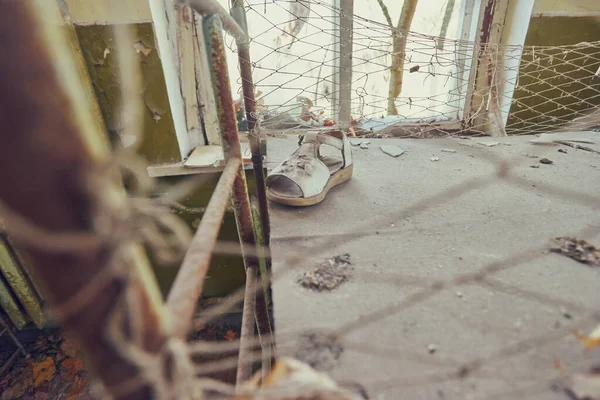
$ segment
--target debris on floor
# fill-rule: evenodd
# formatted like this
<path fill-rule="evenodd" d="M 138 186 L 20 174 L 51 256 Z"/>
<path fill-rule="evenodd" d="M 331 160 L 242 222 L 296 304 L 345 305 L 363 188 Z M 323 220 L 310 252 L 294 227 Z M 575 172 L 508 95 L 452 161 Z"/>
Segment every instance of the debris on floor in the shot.
<path fill-rule="evenodd" d="M 297 347 L 294 357 L 299 360 L 306 363 L 316 370 L 321 371 L 327 371 L 336 367 L 344 351 L 343 345 L 335 336 L 322 333 L 305 333 L 298 338 Z"/>
<path fill-rule="evenodd" d="M 353 382 L 337 383 L 327 375 L 312 368 L 307 364 L 295 359 L 283 357 L 276 360 L 274 367 L 266 377 L 262 378 L 262 371 L 258 371 L 255 375 L 240 388 L 242 393 L 253 393 L 253 396 L 236 396 L 234 400 L 247 400 L 281 398 L 282 389 L 285 389 L 284 393 L 293 393 L 293 396 L 286 396 L 286 398 L 303 399 L 324 399 L 349 400 L 367 400 L 369 396 L 363 386 Z"/>
<path fill-rule="evenodd" d="M 561 133 L 545 133 L 534 139 L 529 140 L 530 143 L 538 145 L 561 145 L 580 150 L 588 151 L 600 154 L 600 150 L 598 150 L 599 137 L 597 132 L 565 132 Z M 596 147 L 597 148 L 581 145 L 584 144 L 588 144 Z M 566 153 L 566 150 L 562 151 Z"/>
<path fill-rule="evenodd" d="M 543 158 L 539 160 L 540 163 L 550 165 L 548 164 L 553 164 L 553 161 L 547 158 Z"/>
<path fill-rule="evenodd" d="M 578 400 L 600 400 L 600 366 L 593 367 L 586 373 L 573 373 L 565 370 L 558 361 L 556 367 L 561 373 L 561 387 L 571 398 Z"/>
<path fill-rule="evenodd" d="M 338 255 L 328 259 L 319 266 L 310 271 L 304 273 L 298 278 L 297 282 L 303 287 L 317 291 L 332 290 L 336 288 L 349 279 L 349 275 L 351 268 L 350 255 L 346 253 L 347 254 Z"/>
<path fill-rule="evenodd" d="M 540 168 L 539 165 L 530 165 L 530 168 L 536 168 L 536 169 Z"/>
<path fill-rule="evenodd" d="M 588 335 L 583 335 L 579 332 L 575 332 L 576 338 L 585 345 L 585 349 L 588 351 L 598 347 L 600 347 L 600 324 Z"/>
<path fill-rule="evenodd" d="M 367 140 L 364 140 L 349 138 L 349 141 L 352 146 L 360 147 L 362 149 L 368 149 L 371 142 Z"/>
<path fill-rule="evenodd" d="M 435 353 L 437 350 L 437 346 L 434 344 L 429 344 L 427 347 L 428 352 L 431 354 Z"/>
<path fill-rule="evenodd" d="M 393 157 L 398 157 L 404 154 L 404 150 L 397 146 L 393 145 L 380 145 L 380 150 L 381 148 L 382 152 Z"/>
<path fill-rule="evenodd" d="M 571 237 L 558 237 L 554 239 L 556 246 L 551 248 L 550 251 L 562 254 L 579 262 L 582 263 L 595 266 L 600 266 L 600 250 L 590 243 L 584 240 Z"/>
<path fill-rule="evenodd" d="M 492 147 L 496 146 L 500 144 L 500 142 L 494 141 L 479 141 L 476 143 L 487 147 Z"/>
<path fill-rule="evenodd" d="M 543 133 L 537 138 L 529 140 L 530 143 L 539 144 L 560 144 L 560 142 L 570 142 L 592 144 L 596 143 L 596 139 L 595 141 L 594 138 L 598 138 L 598 134 L 594 132 L 566 132 L 562 133 Z"/>
<path fill-rule="evenodd" d="M 441 152 L 452 153 L 456 153 L 456 150 L 452 149 L 441 149 Z"/>
<path fill-rule="evenodd" d="M 558 152 L 565 154 L 567 154 L 567 150 L 565 149 L 560 148 L 559 150 L 558 148 Z"/>
<path fill-rule="evenodd" d="M 56 399 L 61 398 L 70 400 L 81 399 L 91 399 L 90 386 L 88 382 L 88 375 L 81 360 L 82 354 L 75 343 L 71 339 L 57 335 L 41 336 L 37 340 L 30 349 L 31 357 L 27 358 L 23 356 L 12 364 L 9 370 L 0 377 L 0 400 Z"/>
<path fill-rule="evenodd" d="M 440 161 L 440 158 L 435 156 L 433 157 L 431 157 L 430 161 L 435 162 Z"/>
<path fill-rule="evenodd" d="M 539 158 L 538 156 L 528 153 L 526 153 L 522 154 L 526 157 L 535 159 Z"/>

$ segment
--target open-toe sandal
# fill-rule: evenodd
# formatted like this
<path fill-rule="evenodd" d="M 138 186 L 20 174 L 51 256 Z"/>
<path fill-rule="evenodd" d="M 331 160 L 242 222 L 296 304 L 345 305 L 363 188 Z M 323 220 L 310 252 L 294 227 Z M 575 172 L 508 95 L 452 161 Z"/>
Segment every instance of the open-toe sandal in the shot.
<path fill-rule="evenodd" d="M 338 130 L 334 130 L 326 133 L 318 132 L 310 132 L 302 136 L 297 150 L 269 174 L 266 180 L 267 196 L 271 201 L 290 206 L 309 206 L 322 202 L 330 189 L 351 179 L 353 171 L 353 163 L 351 146 L 345 132 Z M 321 145 L 330 146 L 341 154 L 337 157 L 321 155 Z"/>

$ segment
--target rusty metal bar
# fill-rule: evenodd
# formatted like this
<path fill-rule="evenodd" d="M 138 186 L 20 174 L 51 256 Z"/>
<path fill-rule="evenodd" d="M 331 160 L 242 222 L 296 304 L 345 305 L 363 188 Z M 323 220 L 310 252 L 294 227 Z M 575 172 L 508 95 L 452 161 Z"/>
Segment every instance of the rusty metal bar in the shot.
<path fill-rule="evenodd" d="M 268 201 L 266 195 L 266 190 L 262 155 L 260 149 L 260 139 L 257 132 L 255 132 L 256 120 L 256 112 L 255 91 L 252 76 L 252 68 L 249 45 L 248 41 L 242 40 L 237 40 L 238 55 L 244 100 L 246 119 L 248 124 L 249 138 L 254 173 L 256 182 L 258 203 L 261 222 L 263 233 L 263 243 L 265 247 L 269 247 L 270 243 L 270 226 L 268 206 Z M 243 30 L 247 32 L 246 14 L 243 5 L 243 0 L 232 0 L 232 8 L 231 12 L 234 19 Z"/>
<path fill-rule="evenodd" d="M 43 14 L 38 6 L 54 2 L 32 1 L 0 1 L 0 45 L 5 55 L 0 62 L 0 197 L 7 208 L 52 237 L 69 234 L 93 237 L 96 233 L 94 223 L 99 202 L 86 183 L 91 173 L 97 173 L 108 159 L 108 143 L 96 129 L 96 122 L 91 115 L 84 115 L 88 100 L 82 90 L 75 89 L 76 85 L 63 85 L 66 79 L 79 80 L 77 72 L 67 78 L 64 70 L 58 70 L 58 64 L 75 69 L 75 64 L 69 61 L 69 42 L 59 39 L 66 31 L 55 26 L 51 15 Z M 145 267 L 131 268 L 132 280 L 124 280 L 121 275 L 107 273 L 115 248 L 121 244 L 98 236 L 98 248 L 76 248 L 51 251 L 43 247 L 23 240 L 15 241 L 31 259 L 32 272 L 41 283 L 50 309 L 62 316 L 61 325 L 66 331 L 74 334 L 88 358 L 90 367 L 102 381 L 111 397 L 132 400 L 153 398 L 153 384 L 140 377 L 139 364 L 126 355 L 113 339 L 112 332 L 119 329 L 126 341 L 132 339 L 132 326 L 114 322 L 115 313 L 128 289 L 137 292 L 135 307 L 129 305 L 127 313 L 134 313 L 143 323 L 143 330 L 135 337 L 140 352 L 160 358 L 166 337 L 156 299 L 150 289 L 141 284 Z M 87 286 L 99 281 L 92 293 L 71 312 L 60 313 L 69 308 Z M 118 396 L 116 390 L 135 381 L 126 395 Z M 99 188 L 106 192 L 121 193 L 116 184 Z M 123 250 L 133 254 L 134 248 L 124 244 Z M 129 258 L 138 261 L 143 258 L 133 255 Z M 120 258 L 119 263 L 131 262 Z M 119 268 L 131 266 L 123 263 Z M 70 26 L 68 35 L 74 32 Z"/>
<path fill-rule="evenodd" d="M 253 345 L 254 341 L 257 301 L 257 292 L 256 287 L 259 267 L 249 266 L 246 270 L 246 274 L 245 293 L 243 307 L 240 340 L 240 346 L 236 379 L 236 386 L 238 387 L 244 382 L 251 378 L 252 372 L 254 346 Z M 261 353 L 264 353 L 263 345 L 261 342 Z"/>
<path fill-rule="evenodd" d="M 205 39 L 209 50 L 209 62 L 217 107 L 217 113 L 221 127 L 222 143 L 226 159 L 233 158 L 241 158 L 241 153 L 233 100 L 228 73 L 225 52 L 225 46 L 222 33 L 222 24 L 218 14 L 204 18 Z M 256 241 L 245 173 L 241 165 L 234 183 L 233 199 L 236 222 L 240 239 L 242 244 L 255 245 Z M 255 302 L 250 299 L 246 299 L 243 312 L 237 380 L 238 385 L 249 379 L 252 373 L 252 364 L 246 361 L 249 360 L 248 353 L 251 348 L 250 342 L 254 334 L 255 308 Z M 257 276 L 259 265 L 257 257 L 242 253 L 248 276 Z M 248 296 L 256 296 L 253 290 Z"/>
<path fill-rule="evenodd" d="M 262 154 L 261 153 L 259 132 L 256 131 L 256 112 L 255 91 L 252 78 L 252 67 L 248 40 L 237 40 L 238 56 L 244 101 L 245 112 L 248 125 L 250 147 L 258 201 L 258 213 L 260 221 L 261 245 L 268 248 L 270 244 L 270 226 L 269 213 Z M 271 257 L 265 257 L 266 271 L 259 270 L 260 282 L 263 290 L 256 295 L 256 319 L 259 335 L 267 334 L 272 335 L 273 325 L 269 318 L 268 305 L 267 299 L 271 299 L 270 287 L 268 279 L 263 279 L 271 275 Z M 247 33 L 247 23 L 243 0 L 232 0 L 231 14 L 240 27 Z M 267 345 L 270 347 L 268 353 L 274 355 L 274 343 Z"/>
<path fill-rule="evenodd" d="M 0 376 L 4 376 L 5 372 L 9 371 L 8 370 L 19 355 L 21 351 L 20 349 L 16 349 L 12 354 L 0 368 Z"/>
<path fill-rule="evenodd" d="M 198 300 L 202 292 L 203 285 L 209 266 L 212 254 L 232 190 L 234 181 L 241 166 L 241 159 L 232 157 L 228 159 L 218 183 L 212 195 L 202 219 L 183 261 L 167 299 L 167 307 L 169 314 L 173 316 L 173 330 L 172 334 L 181 337 L 185 337 L 191 328 L 192 318 L 195 312 Z"/>
<path fill-rule="evenodd" d="M 247 40 L 247 36 L 244 29 L 241 28 L 238 24 L 220 4 L 215 0 L 178 0 L 181 2 L 190 6 L 195 11 L 198 13 L 206 16 L 217 15 L 221 18 L 223 28 L 237 40 Z"/>
<path fill-rule="evenodd" d="M 15 345 L 18 349 L 23 355 L 28 356 L 29 354 L 19 339 L 16 335 L 12 330 L 8 321 L 7 322 L 1 314 L 0 317 L 0 325 L 4 328 L 2 332 L 1 336 L 5 333 L 7 333 L 14 343 Z"/>

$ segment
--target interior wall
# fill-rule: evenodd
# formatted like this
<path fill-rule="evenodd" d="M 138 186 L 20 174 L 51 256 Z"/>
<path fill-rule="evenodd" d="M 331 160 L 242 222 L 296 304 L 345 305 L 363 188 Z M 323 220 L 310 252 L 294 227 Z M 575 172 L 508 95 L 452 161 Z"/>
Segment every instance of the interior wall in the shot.
<path fill-rule="evenodd" d="M 150 9 L 148 0 L 123 0 L 119 13 L 115 13 L 112 9 L 108 0 L 62 0 L 68 9 L 72 22 L 77 25 L 106 25 L 120 23 L 139 23 L 152 21 Z"/>
<path fill-rule="evenodd" d="M 571 16 L 588 17 L 600 15 L 600 1 L 596 0 L 536 0 L 534 7 L 533 14 L 535 17 L 550 16 Z"/>
<path fill-rule="evenodd" d="M 152 23 L 135 23 L 134 37 L 135 43 L 131 43 L 130 50 L 137 53 L 143 76 L 143 97 L 145 105 L 143 124 L 144 138 L 138 153 L 150 164 L 170 163 L 180 161 L 180 154 L 172 116 L 162 67 L 155 43 Z M 120 99 L 120 86 L 114 37 L 111 25 L 87 25 L 76 27 L 84 58 L 107 129 L 112 140 L 119 140 L 118 131 L 119 119 L 116 113 Z M 242 260 L 239 256 L 213 256 L 203 291 L 203 298 L 222 297 L 228 295 L 245 284 L 245 272 Z M 197 228 L 220 175 L 216 173 L 192 194 L 183 200 L 174 210 L 189 226 L 193 231 Z M 163 296 L 167 295 L 178 271 L 180 263 L 166 266 L 158 265 L 149 253 L 151 263 Z M 228 211 L 226 215 L 219 234 L 219 240 L 234 242 L 239 241 L 233 211 Z M 159 192 L 165 192 L 182 178 L 176 177 L 158 178 Z M 249 173 L 247 179 L 250 190 L 254 190 L 253 174 Z"/>
<path fill-rule="evenodd" d="M 515 91 L 507 127 L 527 132 L 528 128 L 539 127 L 540 125 L 557 126 L 574 118 L 573 111 L 580 113 L 600 105 L 600 79 L 594 75 L 600 66 L 600 0 L 536 0 L 525 41 L 526 50 L 522 60 L 519 72 L 518 86 Z M 589 43 L 581 48 L 557 48 L 551 49 L 543 46 L 571 46 L 584 42 Z"/>
<path fill-rule="evenodd" d="M 143 75 L 143 91 L 142 95 L 145 105 L 143 122 L 143 130 L 144 138 L 139 152 L 150 164 L 180 161 L 180 156 L 166 89 L 161 63 L 157 52 L 151 22 L 131 25 L 135 28 L 133 34 L 135 40 L 128 48 L 133 52 L 139 51 L 136 56 L 140 63 L 140 68 Z M 121 87 L 118 75 L 118 67 L 113 28 L 109 25 L 76 26 L 84 58 L 91 78 L 107 129 L 112 140 L 117 140 L 120 120 L 116 112 L 118 108 L 121 95 Z"/>

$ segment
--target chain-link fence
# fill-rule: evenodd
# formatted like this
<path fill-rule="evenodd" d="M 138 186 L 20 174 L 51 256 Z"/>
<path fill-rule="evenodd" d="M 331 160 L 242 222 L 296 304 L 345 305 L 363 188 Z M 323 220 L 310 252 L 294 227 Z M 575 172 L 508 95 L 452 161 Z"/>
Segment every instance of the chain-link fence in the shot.
<path fill-rule="evenodd" d="M 146 297 L 149 291 L 144 289 L 145 280 L 140 277 L 143 263 L 125 251 L 136 241 L 146 241 L 159 249 L 171 246 L 179 253 L 185 249 L 179 244 L 190 235 L 168 235 L 180 232 L 174 216 L 165 207 L 194 188 L 205 183 L 202 179 L 189 180 L 171 188 L 163 198 L 122 198 L 107 196 L 107 189 L 114 185 L 112 172 L 118 167 L 129 168 L 141 182 L 147 183 L 143 168 L 138 167 L 143 161 L 132 151 L 119 153 L 117 157 L 97 160 L 85 153 L 81 132 L 94 133 L 87 124 L 78 125 L 69 120 L 70 112 L 84 114 L 82 105 L 63 93 L 64 104 L 79 106 L 72 109 L 56 107 L 54 101 L 62 86 L 53 80 L 50 61 L 32 72 L 46 72 L 38 83 L 47 85 L 43 93 L 51 93 L 42 101 L 30 91 L 14 89 L 21 100 L 15 103 L 16 96 L 4 95 L 9 112 L 5 121 L 13 121 L 22 104 L 33 110 L 44 110 L 48 112 L 34 112 L 36 133 L 47 140 L 26 140 L 32 128 L 27 118 L 14 125 L 21 130 L 14 136 L 12 128 L 3 130 L 3 137 L 12 148 L 0 147 L 4 152 L 3 199 L 11 207 L 0 210 L 7 219 L 11 217 L 13 235 L 39 254 L 38 258 L 42 263 L 46 257 L 51 260 L 46 264 L 65 274 L 49 272 L 40 267 L 47 281 L 70 282 L 71 293 L 63 293 L 63 297 L 52 305 L 62 320 L 87 339 L 87 347 L 95 350 L 96 363 L 104 362 L 105 369 L 99 369 L 115 398 L 208 398 L 213 399 L 240 398 L 240 390 L 207 378 L 216 372 L 235 369 L 236 365 L 250 363 L 248 359 L 239 360 L 236 353 L 242 346 L 247 356 L 266 365 L 269 360 L 261 359 L 260 347 L 270 347 L 273 341 L 267 334 L 257 338 L 250 332 L 239 340 L 235 338 L 223 343 L 189 343 L 180 336 L 186 329 L 181 329 L 178 337 L 164 327 L 173 326 L 175 312 L 164 313 L 164 303 Z M 363 371 L 369 368 L 373 357 L 383 354 L 390 362 L 389 375 L 380 380 L 368 382 L 373 398 L 382 399 L 379 392 L 394 388 L 412 398 L 468 398 L 460 393 L 434 392 L 440 382 L 457 381 L 473 386 L 479 381 L 496 379 L 493 393 L 483 393 L 483 398 L 539 398 L 540 394 L 548 395 L 549 377 L 546 369 L 526 376 L 518 382 L 518 387 L 509 379 L 499 381 L 498 362 L 502 361 L 502 373 L 529 358 L 548 366 L 550 356 L 540 357 L 532 352 L 545 346 L 561 347 L 561 354 L 573 354 L 568 360 L 569 365 L 582 368 L 595 361 L 594 357 L 570 353 L 574 346 L 564 347 L 563 339 L 576 337 L 572 331 L 578 329 L 587 334 L 598 323 L 597 302 L 593 302 L 591 287 L 597 278 L 586 265 L 580 283 L 586 281 L 586 293 L 574 300 L 548 291 L 542 292 L 534 285 L 518 285 L 514 278 L 510 280 L 494 279 L 494 275 L 504 272 L 522 272 L 526 263 L 547 256 L 548 243 L 538 246 L 514 240 L 510 250 L 493 260 L 473 259 L 469 269 L 463 266 L 458 272 L 452 272 L 423 275 L 393 271 L 386 273 L 370 274 L 368 270 L 355 272 L 354 277 L 359 284 L 377 284 L 381 289 L 380 305 L 360 312 L 348 312 L 346 321 L 332 319 L 333 330 L 321 330 L 312 336 L 303 331 L 278 334 L 277 343 L 279 350 L 291 346 L 305 345 L 319 352 L 331 351 L 335 354 L 341 346 L 347 349 L 353 349 L 363 355 L 355 367 Z M 363 51 L 364 71 L 353 78 L 352 103 L 353 116 L 357 133 L 369 134 L 382 127 L 389 129 L 400 123 L 413 119 L 421 122 L 425 134 L 429 128 L 453 133 L 477 130 L 492 119 L 497 129 L 499 120 L 508 117 L 509 122 L 505 127 L 508 133 L 526 133 L 554 127 L 561 122 L 572 122 L 576 116 L 585 115 L 586 110 L 594 107 L 595 43 L 556 48 L 482 48 L 471 42 L 445 41 L 442 47 L 436 37 L 412 33 L 407 36 L 408 53 L 405 68 L 406 91 L 396 100 L 397 116 L 386 116 L 389 106 L 386 86 L 383 90 L 371 81 L 385 76 L 390 55 L 391 32 L 385 25 L 354 16 L 355 42 L 368 41 L 357 53 Z M 436 171 L 443 179 L 441 185 L 422 184 L 429 176 L 417 176 L 411 183 L 410 190 L 396 189 L 406 197 L 397 196 L 382 214 L 366 218 L 361 214 L 352 232 L 322 232 L 298 230 L 301 221 L 311 229 L 310 212 L 298 213 L 289 209 L 284 210 L 286 220 L 295 222 L 295 236 L 286 237 L 292 248 L 277 259 L 280 268 L 271 276 L 261 276 L 276 283 L 288 278 L 286 274 L 307 266 L 311 258 L 328 256 L 332 251 L 357 240 L 375 236 L 384 237 L 387 229 L 427 212 L 439 214 L 440 225 L 449 224 L 451 212 L 443 213 L 434 209 L 448 204 L 462 196 L 471 195 L 479 196 L 477 204 L 484 204 L 487 198 L 481 194 L 487 189 L 496 188 L 494 203 L 489 207 L 498 209 L 505 207 L 536 209 L 541 204 L 519 194 L 506 195 L 509 189 L 520 188 L 531 194 L 547 197 L 545 207 L 570 207 L 576 211 L 563 219 L 562 214 L 552 220 L 554 227 L 568 219 L 574 238 L 565 238 L 554 244 L 556 251 L 596 268 L 599 262 L 598 249 L 576 238 L 597 239 L 600 230 L 593 214 L 600 206 L 600 198 L 589 189 L 595 181 L 595 153 L 583 152 L 578 171 L 584 173 L 581 180 L 589 185 L 579 185 L 575 175 L 568 175 L 568 182 L 559 181 L 550 173 L 535 180 L 525 174 L 523 168 L 530 168 L 522 161 L 538 156 L 520 154 L 518 150 L 504 154 L 496 154 L 483 147 L 468 156 L 478 162 L 477 166 L 459 165 L 450 173 L 441 168 Z M 319 26 L 312 38 L 303 35 L 303 28 L 283 27 L 291 21 L 278 22 L 270 16 L 261 23 L 254 22 L 253 11 L 259 16 L 265 15 L 264 8 L 278 7 L 285 12 L 289 12 L 285 2 L 267 2 L 247 6 L 250 29 L 264 28 L 266 33 L 277 29 L 283 35 L 276 46 L 267 38 L 263 58 L 253 49 L 260 48 L 260 35 L 254 35 L 252 45 L 256 87 L 261 93 L 262 109 L 258 111 L 265 125 L 277 123 L 280 130 L 296 126 L 325 124 L 326 118 L 334 118 L 329 98 L 334 94 L 332 72 L 334 57 L 327 41 L 332 35 L 327 26 L 333 8 L 323 3 L 311 2 L 310 15 L 302 14 L 307 26 Z M 413 312 L 412 318 L 425 319 L 431 315 L 415 308 L 438 294 L 449 291 L 453 297 L 462 298 L 464 294 L 454 291 L 460 286 L 475 286 L 473 298 L 485 303 L 489 292 L 511 294 L 502 307 L 509 308 L 521 300 L 533 301 L 541 307 L 564 308 L 560 326 L 550 328 L 546 323 L 550 317 L 539 318 L 542 322 L 523 332 L 516 337 L 502 329 L 507 321 L 497 321 L 494 308 L 489 307 L 487 321 L 494 320 L 490 325 L 471 321 L 459 312 L 456 321 L 465 334 L 459 338 L 444 336 L 446 331 L 435 333 L 448 343 L 448 350 L 459 340 L 473 357 L 457 359 L 448 358 L 433 345 L 426 348 L 427 352 L 416 351 L 416 341 L 404 340 L 398 345 L 386 347 L 375 340 L 356 341 L 348 335 L 362 327 L 374 327 L 387 318 Z M 265 387 L 275 383 L 269 398 L 250 391 L 246 398 L 258 399 L 271 398 L 317 398 L 314 391 L 335 389 L 335 384 L 327 379 L 308 374 L 296 379 L 306 371 L 289 369 L 283 374 L 261 381 Z M 216 236 L 199 229 L 186 254 L 203 259 L 213 253 L 240 254 L 253 258 L 264 258 L 268 250 L 249 241 L 242 243 L 216 242 Z M 213 70 L 219 72 L 219 107 L 227 106 L 220 122 L 237 147 L 238 153 L 228 161 L 241 158 L 233 121 L 234 110 L 231 103 L 222 53 L 218 51 L 222 46 L 218 18 L 207 17 L 213 25 L 211 47 L 220 62 L 212 64 Z M 60 61 L 68 58 L 59 56 L 69 53 L 42 52 L 40 57 L 35 51 L 23 52 L 21 46 L 26 45 L 33 49 L 38 49 L 26 30 L 16 29 L 30 24 L 18 24 L 13 21 L 14 32 L 19 33 L 25 40 L 14 40 L 9 52 L 24 68 L 53 55 Z M 207 309 L 200 310 L 200 322 L 207 321 L 230 310 L 241 301 L 262 290 L 258 283 L 254 288 L 239 290 L 223 301 Z M 472 80 L 470 76 L 461 72 L 466 65 L 493 66 L 501 64 L 500 59 L 504 65 L 503 74 L 490 73 L 487 88 L 471 91 Z M 597 396 L 597 386 L 593 386 L 596 373 L 569 375 L 571 392 L 581 398 Z M 435 245 L 438 238 L 413 225 L 413 235 L 422 235 L 433 242 L 424 247 L 422 256 L 415 260 L 415 265 L 430 267 L 431 254 L 446 258 L 447 252 Z M 22 87 L 29 89 L 30 76 L 12 67 L 13 58 L 7 56 L 0 67 L 12 73 Z M 214 225 L 210 231 L 214 232 L 219 225 L 225 206 L 218 212 L 216 200 L 203 217 Z M 39 187 L 46 188 L 36 200 L 43 201 L 47 195 L 53 201 L 40 208 L 30 206 L 31 189 Z M 285 112 L 295 104 L 299 96 L 305 97 L 300 102 L 301 113 L 292 116 L 297 119 L 286 126 Z M 511 236 L 510 224 L 505 224 L 502 231 L 489 223 L 487 233 L 492 237 Z M 28 179 L 16 179 L 6 171 L 16 165 L 16 172 L 36 171 L 28 176 L 37 184 L 32 185 Z M 194 286 L 199 281 L 196 293 L 200 292 L 206 270 L 195 271 L 188 286 Z M 66 190 L 73 190 L 71 186 L 81 186 L 74 196 L 61 197 L 65 188 L 54 185 L 67 177 Z M 517 67 L 506 68 L 510 60 L 520 61 L 518 78 L 500 79 L 499 75 L 509 76 Z M 297 49 L 302 42 L 306 47 L 318 43 L 312 51 L 307 48 L 300 57 L 281 52 Z M 113 371 L 110 356 L 117 362 L 128 361 L 132 368 Z M 198 355 L 224 355 L 223 359 L 213 363 L 199 361 Z M 320 313 L 325 314 L 333 305 L 331 301 L 315 301 Z M 295 61 L 313 64 L 314 70 L 291 70 Z M 428 366 L 425 373 L 400 374 L 414 367 L 418 363 Z M 239 165 L 226 168 L 221 180 L 233 179 Z M 499 331 L 499 337 L 492 347 L 485 347 L 491 330 Z M 388 338 L 395 339 L 415 339 L 404 332 L 390 332 Z M 188 304 L 195 305 L 192 296 L 183 296 L 171 305 Z M 513 89 L 500 89 L 499 82 L 516 87 L 515 94 L 504 101 L 504 93 L 512 93 Z M 149 181 L 136 195 L 149 197 L 152 185 Z M 82 199 L 95 206 L 65 207 L 70 201 L 76 203 Z M 546 236 L 547 231 L 538 232 L 539 227 L 532 224 L 529 228 L 532 235 Z M 473 222 L 461 214 L 453 221 L 456 225 Z M 224 204 L 229 192 L 221 190 L 214 195 Z M 454 241 L 466 240 L 457 231 L 447 234 Z M 100 307 L 98 314 L 82 312 L 87 307 Z M 459 123 L 457 128 L 445 128 L 440 122 Z M 382 242 L 390 250 L 398 250 L 397 243 Z M 366 193 L 347 191 L 338 196 L 364 195 Z M 148 212 L 140 216 L 128 213 L 129 209 Z M 477 332 L 482 342 L 473 342 L 471 332 Z M 59 145 L 67 132 L 74 139 Z M 423 329 L 412 333 L 425 336 L 432 333 Z M 229 59 L 228 69 L 236 68 L 236 60 Z M 48 211 L 55 207 L 64 212 L 64 216 Z M 581 288 L 575 286 L 570 289 L 575 298 Z M 436 141 L 414 141 L 428 144 L 422 146 L 435 146 Z M 356 55 L 353 66 L 359 71 L 361 66 Z M 49 288 L 59 294 L 61 287 L 56 285 Z M 379 35 L 383 50 L 378 49 L 376 39 Z M 4 26 L 7 31 L 11 29 L 9 17 Z M 347 295 L 346 301 L 355 300 L 358 296 Z M 476 313 L 480 310 L 474 305 L 468 312 Z M 14 195 L 14 191 L 22 193 L 23 201 Z M 511 113 L 503 117 L 507 103 Z M 39 158 L 50 157 L 48 162 L 35 161 Z M 297 7 L 308 2 L 289 2 Z M 269 57 L 279 57 L 283 59 L 274 63 Z M 392 286 L 394 291 L 385 291 L 384 285 Z M 67 151 L 68 158 L 57 154 L 61 151 Z M 48 144 L 57 145 L 52 151 L 48 151 Z M 13 88 L 15 84 L 10 80 L 5 86 Z M 312 390 L 311 397 L 305 394 L 307 387 Z M 346 395 L 343 399 L 355 399 L 360 397 Z M 403 296 L 397 300 L 399 290 L 404 290 Z M 497 148 L 517 149 L 516 145 Z M 408 83 L 414 77 L 414 90 Z M 60 224 L 71 220 L 73 224 L 65 226 Z M 581 302 L 592 297 L 592 304 Z M 49 221 L 43 225 L 45 212 Z M 462 173 L 463 169 L 470 169 L 470 174 Z M 73 210 L 78 211 L 77 218 L 73 218 Z M 136 95 L 129 99 L 135 105 Z M 382 191 L 388 189 L 383 185 L 377 189 Z M 79 281 L 71 279 L 71 275 L 78 276 Z M 304 79 L 311 85 L 299 84 Z M 254 327 L 254 320 L 250 320 L 251 331 Z M 305 121 L 305 113 L 309 113 L 309 121 Z M 479 64 L 473 63 L 473 59 L 482 60 Z M 316 41 L 321 35 L 325 42 Z M 539 276 L 550 279 L 540 271 Z M 196 1 L 205 5 L 211 2 Z M 382 60 L 376 61 L 380 52 Z M 594 339 L 579 337 L 584 341 Z M 584 347 L 577 343 L 577 350 Z M 289 36 L 295 36 L 293 44 Z M 68 73 L 58 69 L 64 76 Z M 508 216 L 516 219 L 523 216 Z M 51 125 L 55 121 L 64 123 Z M 403 261 L 399 253 L 398 262 Z M 369 180 L 364 174 L 361 179 Z M 97 329 L 90 329 L 93 323 Z M 73 323 L 83 319 L 78 325 Z"/>
<path fill-rule="evenodd" d="M 246 6 L 253 63 L 253 75 L 263 128 L 277 130 L 331 125 L 336 122 L 335 99 L 344 83 L 337 82 L 344 45 L 350 47 L 352 72 L 350 98 L 338 100 L 350 103 L 352 123 L 357 134 L 379 134 L 397 136 L 422 136 L 453 134 L 530 134 L 556 129 L 581 117 L 600 104 L 599 93 L 600 42 L 553 47 L 485 45 L 465 38 L 460 2 L 453 2 L 444 22 L 440 9 L 425 8 L 429 3 L 418 8 L 411 32 L 399 29 L 391 17 L 387 23 L 384 15 L 400 15 L 400 4 L 385 4 L 381 1 L 355 2 L 351 27 L 353 39 L 351 43 L 340 43 L 340 32 L 347 28 L 340 25 L 340 12 L 330 1 L 269 1 L 245 2 Z M 389 105 L 393 58 L 398 59 L 401 71 L 394 80 L 401 80 L 401 93 Z M 446 38 L 438 37 L 442 25 L 446 25 Z M 413 32 L 420 29 L 438 33 L 433 35 Z M 232 85 L 241 94 L 239 77 Z M 405 40 L 405 47 L 396 44 Z M 476 76 L 487 75 L 483 81 Z"/>

